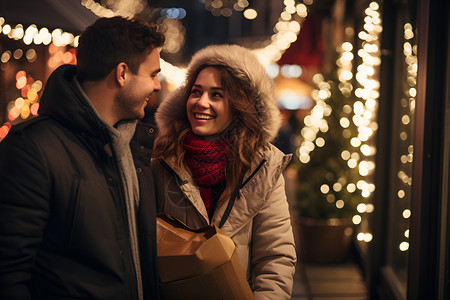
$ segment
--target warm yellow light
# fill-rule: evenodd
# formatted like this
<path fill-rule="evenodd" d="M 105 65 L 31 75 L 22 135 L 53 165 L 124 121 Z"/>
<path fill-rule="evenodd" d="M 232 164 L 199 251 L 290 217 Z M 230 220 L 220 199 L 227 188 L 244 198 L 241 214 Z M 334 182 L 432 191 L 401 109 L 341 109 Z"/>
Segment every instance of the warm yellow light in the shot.
<path fill-rule="evenodd" d="M 11 30 L 11 26 L 8 24 L 7 24 L 3 26 L 3 34 L 7 35 L 9 34 Z"/>
<path fill-rule="evenodd" d="M 30 89 L 27 94 L 27 98 L 33 103 L 37 101 L 38 96 L 37 92 L 33 89 Z"/>
<path fill-rule="evenodd" d="M 304 156 L 300 156 L 299 159 L 302 163 L 308 163 L 310 160 L 310 156 L 308 155 L 302 155 Z"/>
<path fill-rule="evenodd" d="M 346 51 L 349 52 L 353 49 L 353 45 L 349 42 L 345 42 L 342 44 L 342 48 Z"/>
<path fill-rule="evenodd" d="M 351 154 L 351 158 L 357 161 L 360 159 L 360 156 L 358 152 L 354 152 Z"/>
<path fill-rule="evenodd" d="M 295 4 L 295 0 L 284 0 L 283 2 L 285 6 L 294 6 Z"/>
<path fill-rule="evenodd" d="M 370 9 L 374 10 L 375 11 L 379 9 L 379 4 L 376 2 L 371 2 L 369 5 Z"/>
<path fill-rule="evenodd" d="M 411 210 L 407 209 L 405 209 L 402 214 L 404 216 L 402 217 L 406 219 L 410 218 L 411 214 Z"/>
<path fill-rule="evenodd" d="M 308 142 L 305 142 L 304 147 L 310 152 L 314 150 L 315 146 L 315 144 L 310 141 L 306 141 Z"/>
<path fill-rule="evenodd" d="M 333 183 L 333 190 L 337 192 L 341 191 L 342 189 L 342 184 L 338 182 L 337 181 L 334 185 Z"/>
<path fill-rule="evenodd" d="M 5 63 L 9 61 L 11 57 L 11 52 L 9 50 L 5 51 L 1 56 L 0 59 L 2 63 Z"/>
<path fill-rule="evenodd" d="M 290 6 L 286 6 L 285 11 L 286 9 L 286 12 L 290 14 L 294 14 L 296 11 L 296 7 L 293 5 L 288 5 Z"/>
<path fill-rule="evenodd" d="M 292 32 L 298 33 L 299 32 L 301 27 L 299 22 L 298 22 L 294 20 L 294 21 L 289 22 L 289 26 L 288 30 Z"/>
<path fill-rule="evenodd" d="M 290 13 L 286 11 L 283 11 L 280 16 L 281 19 L 285 21 L 287 21 L 291 20 L 292 17 Z"/>
<path fill-rule="evenodd" d="M 368 99 L 367 99 L 365 104 L 368 109 L 371 109 L 375 107 L 376 103 L 376 101 L 374 99 L 370 98 Z"/>
<path fill-rule="evenodd" d="M 361 176 L 367 176 L 369 174 L 369 170 L 366 168 L 361 167 L 358 171 Z M 371 194 L 369 193 L 364 193 L 363 191 L 363 196 L 366 197 Z"/>
<path fill-rule="evenodd" d="M 324 100 L 328 98 L 328 92 L 325 90 L 320 90 L 319 93 L 319 98 Z"/>
<path fill-rule="evenodd" d="M 256 10 L 252 9 L 246 9 L 243 14 L 245 18 L 250 19 L 248 20 L 252 20 L 256 18 L 257 17 L 257 13 Z"/>
<path fill-rule="evenodd" d="M 351 193 L 355 192 L 356 188 L 356 185 L 352 183 L 351 183 L 347 185 L 347 191 Z"/>
<path fill-rule="evenodd" d="M 353 159 L 349 159 L 347 163 L 347 165 L 351 168 L 355 168 L 357 165 L 357 161 Z"/>
<path fill-rule="evenodd" d="M 408 162 L 408 157 L 406 155 L 402 155 L 400 158 L 400 161 L 405 164 L 406 163 Z"/>
<path fill-rule="evenodd" d="M 20 97 L 16 99 L 15 102 L 15 106 L 17 109 L 21 109 L 23 107 L 24 103 L 25 103 L 23 98 L 21 97 Z"/>
<path fill-rule="evenodd" d="M 316 145 L 319 147 L 323 147 L 325 144 L 325 140 L 322 138 L 320 137 L 316 139 Z"/>
<path fill-rule="evenodd" d="M 363 155 L 368 156 L 371 154 L 370 146 L 366 144 L 362 145 L 361 145 L 360 149 Z"/>
<path fill-rule="evenodd" d="M 30 107 L 28 105 L 24 105 L 24 107 L 23 105 L 20 111 L 20 115 L 22 119 L 27 119 L 30 115 Z"/>
<path fill-rule="evenodd" d="M 402 251 L 407 251 L 409 247 L 409 243 L 407 242 L 403 242 L 399 245 L 399 249 Z"/>
<path fill-rule="evenodd" d="M 343 117 L 340 120 L 340 125 L 344 128 L 345 128 L 349 127 L 350 123 L 351 122 L 347 119 L 349 118 Z"/>
<path fill-rule="evenodd" d="M 370 233 L 366 233 L 364 236 L 364 240 L 365 242 L 369 242 L 373 239 L 373 235 Z"/>
<path fill-rule="evenodd" d="M 361 216 L 357 215 L 356 215 L 354 216 L 353 216 L 352 220 L 353 224 L 357 225 L 361 223 L 362 219 Z"/>
<path fill-rule="evenodd" d="M 366 209 L 366 204 L 362 203 L 360 203 L 359 205 L 358 203 L 357 210 L 359 213 L 364 213 Z"/>
<path fill-rule="evenodd" d="M 349 151 L 345 150 L 343 151 L 342 151 L 341 155 L 342 159 L 346 160 L 350 159 L 351 156 Z"/>
<path fill-rule="evenodd" d="M 361 140 L 355 137 L 350 140 L 350 144 L 354 147 L 357 147 L 361 145 Z"/>
<path fill-rule="evenodd" d="M 364 241 L 365 234 L 362 232 L 361 232 L 357 234 L 357 240 L 362 241 Z"/>
<path fill-rule="evenodd" d="M 342 78 L 342 81 L 346 81 L 350 80 L 353 76 L 353 73 L 351 71 L 345 70 L 340 73 L 340 78 Z"/>
<path fill-rule="evenodd" d="M 330 189 L 328 185 L 327 184 L 323 184 L 322 186 L 321 184 L 320 191 L 324 194 L 328 193 Z"/>
<path fill-rule="evenodd" d="M 296 6 L 297 13 L 300 17 L 304 17 L 303 18 L 307 16 L 307 9 L 306 5 L 305 5 L 302 3 Z"/>
<path fill-rule="evenodd" d="M 22 89 L 27 84 L 27 80 L 26 76 L 22 76 L 18 78 L 16 82 L 16 88 L 18 89 Z"/>

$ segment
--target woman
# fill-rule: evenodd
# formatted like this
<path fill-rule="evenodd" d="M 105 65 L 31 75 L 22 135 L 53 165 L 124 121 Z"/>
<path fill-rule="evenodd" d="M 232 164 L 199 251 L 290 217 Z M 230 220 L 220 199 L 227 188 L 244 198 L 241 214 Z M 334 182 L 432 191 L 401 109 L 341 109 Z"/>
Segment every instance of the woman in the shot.
<path fill-rule="evenodd" d="M 199 228 L 215 222 L 235 242 L 249 282 L 256 299 L 290 299 L 296 260 L 296 255 L 282 173 L 292 155 L 285 155 L 270 143 L 276 136 L 282 122 L 273 91 L 273 84 L 266 74 L 264 68 L 250 51 L 237 45 L 215 45 L 204 48 L 194 55 L 188 68 L 186 84 L 174 91 L 159 107 L 155 117 L 160 132 L 155 141 L 152 167 L 155 173 L 159 210 L 174 216 L 189 226 Z M 232 208 L 227 217 L 226 208 Z M 234 206 L 227 205 L 234 200 Z"/>

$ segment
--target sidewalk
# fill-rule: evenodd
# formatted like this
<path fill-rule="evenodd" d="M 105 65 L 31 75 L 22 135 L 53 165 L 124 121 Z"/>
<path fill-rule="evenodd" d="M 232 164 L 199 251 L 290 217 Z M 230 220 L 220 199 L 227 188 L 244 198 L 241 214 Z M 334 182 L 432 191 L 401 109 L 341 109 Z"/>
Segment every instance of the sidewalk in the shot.
<path fill-rule="evenodd" d="M 366 286 L 359 267 L 356 263 L 350 262 L 339 264 L 303 264 L 300 257 L 298 257 L 297 269 L 295 273 L 292 300 L 368 300 L 368 294 Z M 285 174 L 286 186 L 286 193 L 290 207 L 293 226 L 294 237 L 298 246 L 297 234 L 295 225 L 296 221 L 296 211 L 294 210 L 295 202 L 295 187 L 296 183 L 293 179 L 295 174 L 290 173 L 289 168 Z"/>
<path fill-rule="evenodd" d="M 307 264 L 303 265 L 299 263 L 297 269 L 294 279 L 294 284 L 292 300 L 368 300 L 368 295 L 367 290 L 359 269 L 358 265 L 351 263 L 338 264 L 334 265 L 320 264 Z"/>

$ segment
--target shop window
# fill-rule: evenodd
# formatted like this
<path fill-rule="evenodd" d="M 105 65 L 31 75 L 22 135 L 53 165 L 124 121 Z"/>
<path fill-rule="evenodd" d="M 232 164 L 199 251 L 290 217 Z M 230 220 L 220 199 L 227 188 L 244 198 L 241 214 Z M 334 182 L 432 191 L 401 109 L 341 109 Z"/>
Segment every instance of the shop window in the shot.
<path fill-rule="evenodd" d="M 398 10 L 395 38 L 394 68 L 395 72 L 393 85 L 392 110 L 392 126 L 390 152 L 390 181 L 388 206 L 389 210 L 389 218 L 387 234 L 388 238 L 386 253 L 386 262 L 397 288 L 401 295 L 406 295 L 408 272 L 408 257 L 410 226 L 411 208 L 412 171 L 414 152 L 414 127 L 416 100 L 416 85 L 418 64 L 417 57 L 416 31 L 414 19 L 411 12 L 406 4 Z"/>

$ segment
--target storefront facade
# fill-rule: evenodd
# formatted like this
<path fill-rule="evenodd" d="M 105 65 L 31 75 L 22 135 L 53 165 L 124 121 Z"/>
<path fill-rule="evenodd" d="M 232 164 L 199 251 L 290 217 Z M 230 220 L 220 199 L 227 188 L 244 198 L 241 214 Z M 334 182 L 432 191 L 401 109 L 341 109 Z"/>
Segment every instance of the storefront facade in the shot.
<path fill-rule="evenodd" d="M 405 0 L 401 1 L 385 1 L 381 2 L 384 28 L 381 41 L 380 96 L 378 115 L 377 150 L 375 179 L 376 189 L 373 200 L 375 208 L 371 221 L 371 227 L 374 237 L 366 251 L 361 247 L 362 263 L 370 289 L 371 299 L 449 299 L 449 284 L 449 205 L 450 112 L 449 89 L 450 85 L 449 50 L 449 2 L 432 0 Z"/>

